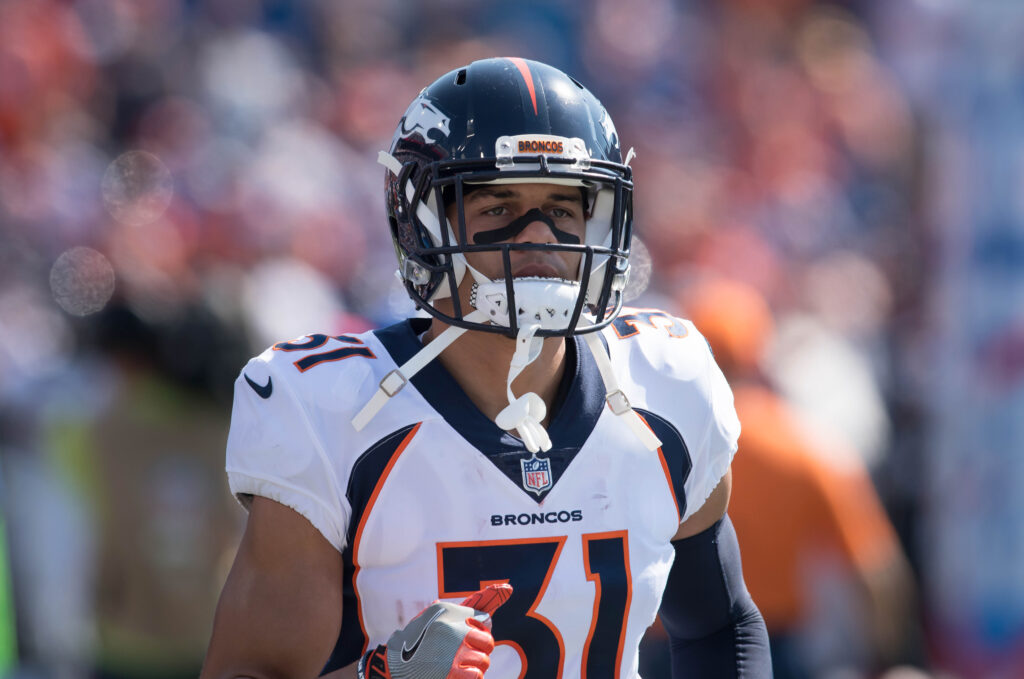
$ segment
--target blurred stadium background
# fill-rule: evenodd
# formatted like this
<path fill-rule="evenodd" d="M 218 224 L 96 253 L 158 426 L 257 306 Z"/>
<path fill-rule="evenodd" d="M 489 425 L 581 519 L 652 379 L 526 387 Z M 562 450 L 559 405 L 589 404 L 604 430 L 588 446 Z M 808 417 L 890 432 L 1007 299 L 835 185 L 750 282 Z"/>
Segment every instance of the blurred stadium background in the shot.
<path fill-rule="evenodd" d="M 226 490 L 222 467 L 232 381 L 246 358 L 271 342 L 313 331 L 358 331 L 413 311 L 395 279 L 376 156 L 420 86 L 478 57 L 516 55 L 550 62 L 582 80 L 610 109 L 625 147 L 636 147 L 637 214 L 632 302 L 688 315 L 705 301 L 712 345 L 726 358 L 735 350 L 787 408 L 811 453 L 830 474 L 868 475 L 859 495 L 821 500 L 836 515 L 838 539 L 812 535 L 783 630 L 793 655 L 812 677 L 1024 678 L 1024 287 L 1024 3 L 1007 0 L 857 0 L 823 3 L 806 0 L 347 0 L 0 0 L 0 677 L 195 677 L 208 638 L 212 610 L 244 518 Z M 874 589 L 863 574 L 882 563 L 909 564 L 910 578 Z M 659 677 L 657 635 L 652 632 L 644 676 Z M 858 526 L 875 498 L 888 526 Z M 769 547 L 785 527 L 768 520 L 755 530 Z M 782 568 L 759 560 L 754 536 L 746 570 Z"/>

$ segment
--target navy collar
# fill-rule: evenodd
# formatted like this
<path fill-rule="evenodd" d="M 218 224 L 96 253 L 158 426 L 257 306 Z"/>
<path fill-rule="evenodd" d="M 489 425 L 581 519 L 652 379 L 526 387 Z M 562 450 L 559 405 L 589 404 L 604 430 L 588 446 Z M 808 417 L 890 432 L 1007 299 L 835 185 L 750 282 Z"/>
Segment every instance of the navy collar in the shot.
<path fill-rule="evenodd" d="M 519 461 L 532 458 L 521 440 L 501 429 L 477 408 L 440 361 L 434 360 L 411 379 L 412 384 L 455 431 L 486 456 L 514 482 L 522 487 L 522 471 Z M 604 407 L 604 385 L 594 359 L 581 337 L 572 337 L 567 348 L 566 371 L 559 389 L 560 401 L 548 427 L 553 449 L 537 455 L 551 460 L 553 486 L 594 429 Z M 402 364 L 423 348 L 418 336 L 427 330 L 431 319 L 412 318 L 373 332 L 397 364 Z M 545 497 L 550 488 L 536 496 L 539 502 Z M 457 343 L 445 351 L 459 351 Z"/>

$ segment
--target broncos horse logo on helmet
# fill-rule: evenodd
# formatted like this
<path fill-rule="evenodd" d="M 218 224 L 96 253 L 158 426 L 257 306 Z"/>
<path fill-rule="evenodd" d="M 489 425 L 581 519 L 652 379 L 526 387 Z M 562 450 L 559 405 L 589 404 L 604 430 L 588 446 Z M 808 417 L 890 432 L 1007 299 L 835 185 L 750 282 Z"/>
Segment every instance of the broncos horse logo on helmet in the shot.
<path fill-rule="evenodd" d="M 407 139 L 418 133 L 426 143 L 433 143 L 430 134 L 431 130 L 437 130 L 446 138 L 450 133 L 450 119 L 443 113 L 428 99 L 421 94 L 410 106 L 403 117 L 399 125 L 396 138 Z"/>

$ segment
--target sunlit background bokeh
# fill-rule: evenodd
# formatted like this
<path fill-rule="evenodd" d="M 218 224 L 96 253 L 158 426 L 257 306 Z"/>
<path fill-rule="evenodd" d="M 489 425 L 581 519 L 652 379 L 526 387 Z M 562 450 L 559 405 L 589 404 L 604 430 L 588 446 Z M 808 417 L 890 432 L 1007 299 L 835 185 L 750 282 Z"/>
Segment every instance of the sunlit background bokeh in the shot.
<path fill-rule="evenodd" d="M 738 302 L 711 309 L 724 330 L 711 346 L 760 333 L 756 372 L 794 412 L 829 468 L 863 470 L 877 496 L 913 578 L 898 582 L 909 603 L 882 642 L 856 574 L 872 557 L 853 554 L 853 565 L 809 559 L 805 610 L 785 631 L 814 677 L 930 676 L 1005 679 L 1024 678 L 1024 272 L 1024 3 L 1008 0 L 629 0 L 0 0 L 0 537 L 0 677 L 195 677 L 209 635 L 212 610 L 245 517 L 227 493 L 222 467 L 233 380 L 246 359 L 269 344 L 310 332 L 359 332 L 414 312 L 399 284 L 384 214 L 383 170 L 375 161 L 409 102 L 433 79 L 476 58 L 513 55 L 546 61 L 577 77 L 608 106 L 625 147 L 635 147 L 636 221 L 631 303 L 688 316 L 708 290 L 741 289 L 770 313 L 771 323 L 754 326 Z M 653 632 L 646 677 L 662 672 Z"/>

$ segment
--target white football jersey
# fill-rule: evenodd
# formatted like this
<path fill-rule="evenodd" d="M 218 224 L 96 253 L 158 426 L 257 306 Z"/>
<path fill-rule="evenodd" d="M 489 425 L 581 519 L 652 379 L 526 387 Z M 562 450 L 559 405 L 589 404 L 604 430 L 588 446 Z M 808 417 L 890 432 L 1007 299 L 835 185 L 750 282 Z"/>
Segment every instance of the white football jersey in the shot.
<path fill-rule="evenodd" d="M 252 494 L 273 499 L 303 514 L 342 554 L 345 567 L 343 628 L 327 670 L 348 665 L 437 599 L 457 602 L 489 583 L 509 582 L 515 592 L 494 615 L 493 632 L 497 644 L 487 676 L 491 679 L 637 677 L 639 640 L 655 618 L 674 554 L 670 541 L 681 522 L 700 507 L 729 467 L 740 430 L 729 388 L 706 343 L 692 324 L 656 310 L 626 309 L 602 334 L 622 390 L 663 443 L 659 450 L 650 452 L 604 402 L 605 390 L 591 352 L 580 338 L 570 340 L 559 404 L 547 428 L 554 447 L 535 455 L 481 413 L 437 360 L 431 363 L 394 396 L 360 433 L 350 421 L 375 392 L 382 378 L 422 348 L 418 337 L 430 321 L 418 318 L 361 335 L 313 335 L 276 345 L 248 363 L 238 378 L 227 455 L 229 486 L 245 505 Z"/>

